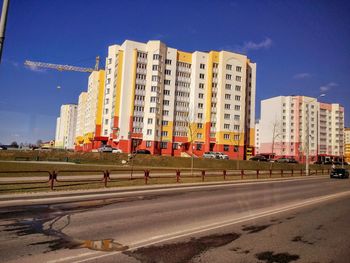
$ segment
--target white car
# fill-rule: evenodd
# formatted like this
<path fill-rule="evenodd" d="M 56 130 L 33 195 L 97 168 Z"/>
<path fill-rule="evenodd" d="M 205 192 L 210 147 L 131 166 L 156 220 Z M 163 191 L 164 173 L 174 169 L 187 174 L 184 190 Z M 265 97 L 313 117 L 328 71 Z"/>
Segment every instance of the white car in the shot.
<path fill-rule="evenodd" d="M 206 152 L 203 154 L 203 158 L 216 159 L 216 154 L 213 152 Z"/>
<path fill-rule="evenodd" d="M 117 148 L 113 148 L 112 153 L 123 153 L 123 151 L 122 150 Z"/>
<path fill-rule="evenodd" d="M 229 159 L 229 156 L 221 152 L 217 152 L 216 154 L 218 157 L 218 159 L 225 159 L 225 160 Z"/>

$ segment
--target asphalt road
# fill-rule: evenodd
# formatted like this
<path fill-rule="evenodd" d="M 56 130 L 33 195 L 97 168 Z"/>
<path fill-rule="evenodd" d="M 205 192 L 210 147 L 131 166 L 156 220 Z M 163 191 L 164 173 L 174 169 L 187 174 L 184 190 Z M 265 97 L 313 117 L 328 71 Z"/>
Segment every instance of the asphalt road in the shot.
<path fill-rule="evenodd" d="M 48 205 L 42 204 L 30 206 L 12 206 L 0 208 L 0 262 L 163 262 L 169 263 L 185 262 L 349 262 L 350 250 L 350 205 L 350 180 L 327 179 L 323 177 L 280 181 L 217 185 L 158 190 L 154 191 L 137 191 L 122 195 L 93 201 L 60 202 Z"/>

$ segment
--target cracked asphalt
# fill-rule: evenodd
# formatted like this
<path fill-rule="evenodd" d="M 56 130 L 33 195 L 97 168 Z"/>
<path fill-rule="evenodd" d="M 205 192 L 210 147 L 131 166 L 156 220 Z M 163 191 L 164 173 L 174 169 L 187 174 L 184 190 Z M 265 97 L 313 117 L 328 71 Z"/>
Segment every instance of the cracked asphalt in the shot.
<path fill-rule="evenodd" d="M 135 193 L 131 196 L 89 201 L 61 203 L 46 205 L 4 207 L 0 209 L 0 262 L 142 262 L 146 263 L 157 262 L 175 263 L 180 262 L 265 262 L 269 263 L 298 262 L 349 262 L 350 250 L 350 228 L 349 224 L 350 212 L 350 194 L 341 195 L 299 207 L 291 208 L 294 205 L 326 196 L 348 192 L 350 188 L 350 180 L 333 180 L 326 178 L 235 185 L 215 186 L 208 188 L 166 190 L 155 193 Z M 289 208 L 281 210 L 284 206 Z"/>

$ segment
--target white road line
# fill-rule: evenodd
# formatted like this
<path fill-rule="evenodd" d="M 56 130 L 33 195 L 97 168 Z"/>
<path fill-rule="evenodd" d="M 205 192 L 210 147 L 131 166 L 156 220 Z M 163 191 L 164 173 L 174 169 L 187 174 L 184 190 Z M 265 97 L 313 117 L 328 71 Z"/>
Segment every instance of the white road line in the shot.
<path fill-rule="evenodd" d="M 70 202 L 83 200 L 89 198 L 106 198 L 115 197 L 133 194 L 144 194 L 148 193 L 169 192 L 181 190 L 207 189 L 209 188 L 232 187 L 236 187 L 248 185 L 266 184 L 273 183 L 284 183 L 292 181 L 297 181 L 321 179 L 326 179 L 322 176 L 317 177 L 299 178 L 272 179 L 260 179 L 266 181 L 242 182 L 224 182 L 221 184 L 217 185 L 217 182 L 215 182 L 211 185 L 206 185 L 186 186 L 180 187 L 176 186 L 169 188 L 150 189 L 142 190 L 136 190 L 124 192 L 119 192 L 104 194 L 103 192 L 96 194 L 89 194 L 73 196 L 55 197 L 46 197 L 38 199 L 22 199 L 12 200 L 0 201 L 0 207 L 3 207 L 15 204 L 25 205 L 28 204 L 33 205 L 38 204 L 42 202 L 48 203 L 49 202 L 59 202 L 61 201 Z"/>
<path fill-rule="evenodd" d="M 271 209 L 266 211 L 245 216 L 233 220 L 218 222 L 220 223 L 210 224 L 203 227 L 189 229 L 185 231 L 178 231 L 165 235 L 157 236 L 161 239 L 154 241 L 155 237 L 153 237 L 131 244 L 129 250 L 134 250 L 143 247 L 157 244 L 180 238 L 213 230 L 229 226 L 247 221 L 264 217 L 300 208 L 311 205 L 346 196 L 350 195 L 350 191 L 345 191 L 343 192 L 337 193 L 314 198 L 310 198 L 298 203 L 291 204 L 278 208 Z M 119 251 L 111 253 L 98 255 L 97 254 L 102 252 L 94 252 L 95 256 L 79 260 L 75 260 L 87 256 L 84 254 L 77 255 L 66 259 L 62 259 L 50 261 L 51 263 L 55 263 L 62 262 L 69 260 L 74 260 L 75 263 L 80 263 L 103 258 L 111 256 L 122 253 L 124 251 Z"/>

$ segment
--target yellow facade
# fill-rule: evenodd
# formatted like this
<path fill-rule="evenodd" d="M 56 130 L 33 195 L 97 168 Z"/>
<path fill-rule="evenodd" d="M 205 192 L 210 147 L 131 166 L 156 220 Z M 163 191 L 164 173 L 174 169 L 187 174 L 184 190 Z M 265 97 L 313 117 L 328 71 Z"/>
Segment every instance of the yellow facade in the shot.
<path fill-rule="evenodd" d="M 118 69 L 116 83 L 116 89 L 115 108 L 114 116 L 119 118 L 119 112 L 120 106 L 121 100 L 120 102 L 121 96 L 121 88 L 123 67 L 123 57 L 124 53 L 121 49 L 118 54 Z"/>
<path fill-rule="evenodd" d="M 191 64 L 192 62 L 192 53 L 185 52 L 181 51 L 177 51 L 177 61 Z"/>
<path fill-rule="evenodd" d="M 99 82 L 98 91 L 97 107 L 96 118 L 96 125 L 101 125 L 102 123 L 102 116 L 103 104 L 103 100 L 105 81 L 105 71 L 103 70 L 99 70 L 98 75 Z"/>

